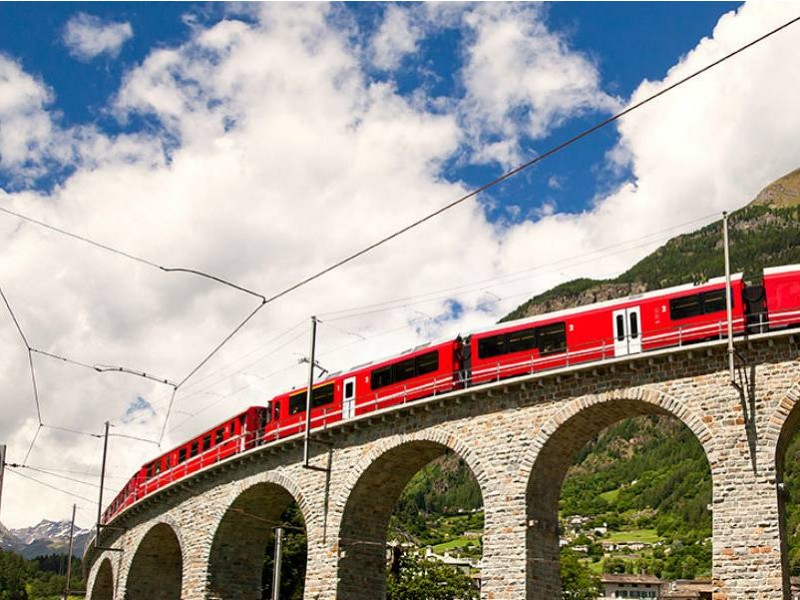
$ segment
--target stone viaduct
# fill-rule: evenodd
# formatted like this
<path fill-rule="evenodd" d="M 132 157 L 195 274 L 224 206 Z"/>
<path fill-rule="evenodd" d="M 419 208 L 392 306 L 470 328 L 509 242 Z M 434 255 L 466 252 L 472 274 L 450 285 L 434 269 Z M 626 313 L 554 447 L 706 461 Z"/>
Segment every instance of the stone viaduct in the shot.
<path fill-rule="evenodd" d="M 385 597 L 385 555 L 387 523 L 396 501 L 409 479 L 430 460 L 449 452 L 464 460 L 480 484 L 485 512 L 481 599 L 548 600 L 560 597 L 557 511 L 562 479 L 579 449 L 605 427 L 629 416 L 654 414 L 674 416 L 691 429 L 706 453 L 713 480 L 713 576 L 716 600 L 773 599 L 788 598 L 782 476 L 785 448 L 800 423 L 800 335 L 776 331 L 736 342 L 742 361 L 742 392 L 730 384 L 725 343 L 718 341 L 632 356 L 484 385 L 383 411 L 333 427 L 320 435 L 329 445 L 314 445 L 311 463 L 321 470 L 304 469 L 302 440 L 286 440 L 249 451 L 166 488 L 123 513 L 113 524 L 125 529 L 103 529 L 100 546 L 120 549 L 86 551 L 87 600 L 259 599 L 262 561 L 280 514 L 294 500 L 305 518 L 308 543 L 305 599 L 371 600 Z"/>

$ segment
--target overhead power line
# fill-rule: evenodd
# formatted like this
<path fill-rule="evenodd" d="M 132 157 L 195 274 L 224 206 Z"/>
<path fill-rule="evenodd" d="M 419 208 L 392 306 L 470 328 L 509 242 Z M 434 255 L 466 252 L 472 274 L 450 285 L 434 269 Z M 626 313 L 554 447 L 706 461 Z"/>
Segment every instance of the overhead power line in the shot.
<path fill-rule="evenodd" d="M 66 230 L 4 207 L 0 207 L 0 211 L 39 226 L 104 250 L 167 273 L 176 273 L 180 272 L 200 276 L 264 300 L 264 296 L 243 286 L 236 284 L 217 276 L 198 270 L 179 267 L 165 267 L 154 262 L 91 239 Z"/>

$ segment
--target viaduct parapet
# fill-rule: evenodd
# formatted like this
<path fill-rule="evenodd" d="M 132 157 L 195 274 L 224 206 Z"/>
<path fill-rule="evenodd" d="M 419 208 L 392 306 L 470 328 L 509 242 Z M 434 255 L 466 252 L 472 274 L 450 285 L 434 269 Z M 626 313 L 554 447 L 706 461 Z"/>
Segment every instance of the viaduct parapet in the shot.
<path fill-rule="evenodd" d="M 119 548 L 117 552 L 90 549 L 86 554 L 87 600 L 260 599 L 262 560 L 282 511 L 295 500 L 305 519 L 309 547 L 304 597 L 309 600 L 369 600 L 385 598 L 386 530 L 394 505 L 408 480 L 430 460 L 449 452 L 466 462 L 480 485 L 485 513 L 481 599 L 550 600 L 560 597 L 557 511 L 562 481 L 577 452 L 602 429 L 622 419 L 639 415 L 668 415 L 681 421 L 693 432 L 705 451 L 713 479 L 713 576 L 715 600 L 776 599 L 789 598 L 781 478 L 785 449 L 800 422 L 800 341 L 797 335 L 780 331 L 736 342 L 744 365 L 737 374 L 743 390 L 730 385 L 725 342 L 711 342 L 502 381 L 398 407 L 333 427 L 319 436 L 328 445 L 314 444 L 311 470 L 303 468 L 302 440 L 288 440 L 258 448 L 164 489 L 120 515 L 101 535 L 101 546 Z"/>

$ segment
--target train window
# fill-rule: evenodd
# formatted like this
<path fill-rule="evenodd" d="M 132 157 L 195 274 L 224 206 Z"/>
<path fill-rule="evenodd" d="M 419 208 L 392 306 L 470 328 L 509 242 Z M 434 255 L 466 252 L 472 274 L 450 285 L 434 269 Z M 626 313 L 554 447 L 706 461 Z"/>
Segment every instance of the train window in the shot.
<path fill-rule="evenodd" d="M 489 358 L 501 355 L 506 353 L 506 338 L 505 334 L 502 334 L 481 339 L 478 340 L 478 353 L 480 358 Z"/>
<path fill-rule="evenodd" d="M 235 436 L 235 421 L 230 423 L 229 432 L 229 436 L 231 437 Z"/>
<path fill-rule="evenodd" d="M 190 450 L 190 457 L 193 457 L 197 455 L 199 450 L 199 444 L 197 441 L 193 441 L 191 445 Z"/>
<path fill-rule="evenodd" d="M 171 458 L 168 454 L 165 458 L 165 470 L 168 470 L 171 466 Z"/>
<path fill-rule="evenodd" d="M 313 390 L 312 395 L 312 406 L 314 408 L 332 403 L 334 399 L 334 384 L 332 383 L 327 385 L 321 386 Z"/>
<path fill-rule="evenodd" d="M 155 465 L 154 474 L 157 475 L 161 473 L 162 467 L 160 462 L 157 462 Z"/>
<path fill-rule="evenodd" d="M 544 326 L 537 329 L 538 346 L 541 355 L 544 355 L 566 351 L 566 328 L 565 321 Z"/>
<path fill-rule="evenodd" d="M 211 447 L 211 435 L 209 434 L 205 436 L 204 435 L 202 442 L 203 442 L 203 446 L 202 447 L 204 452 L 210 449 Z"/>
<path fill-rule="evenodd" d="M 439 355 L 438 350 L 417 356 L 415 360 L 416 364 L 416 375 L 418 376 L 423 375 L 437 371 L 439 367 Z"/>
<path fill-rule="evenodd" d="M 280 416 L 280 402 L 276 402 L 274 406 L 274 410 L 273 417 L 275 421 L 279 420 Z"/>
<path fill-rule="evenodd" d="M 701 296 L 704 314 L 726 310 L 726 296 L 725 291 L 724 289 L 718 290 L 702 293 Z"/>
<path fill-rule="evenodd" d="M 215 435 L 215 445 L 222 443 L 224 440 L 225 435 L 224 428 L 220 428 L 216 430 Z"/>
<path fill-rule="evenodd" d="M 371 371 L 371 385 L 372 389 L 377 389 L 392 384 L 392 366 L 388 366 Z"/>
<path fill-rule="evenodd" d="M 630 338 L 634 339 L 638 338 L 639 333 L 638 318 L 636 311 L 629 314 L 630 326 Z"/>
<path fill-rule="evenodd" d="M 508 353 L 536 349 L 536 328 L 529 328 L 527 329 L 513 332 L 508 335 Z"/>
<path fill-rule="evenodd" d="M 187 452 L 186 448 L 182 448 L 179 450 L 178 457 L 178 462 L 179 464 L 185 462 L 187 457 Z"/>
<path fill-rule="evenodd" d="M 693 295 L 676 298 L 670 300 L 670 313 L 671 319 L 675 320 L 693 317 L 701 315 L 702 311 L 699 294 L 693 294 Z"/>
<path fill-rule="evenodd" d="M 149 479 L 153 477 L 154 475 L 154 464 L 152 463 L 147 467 L 146 474 L 147 478 Z"/>
<path fill-rule="evenodd" d="M 415 377 L 415 361 L 413 358 L 393 364 L 393 381 L 396 383 Z"/>
<path fill-rule="evenodd" d="M 307 400 L 305 391 L 298 393 L 293 395 L 289 397 L 289 414 L 292 415 L 305 411 L 306 405 Z"/>
<path fill-rule="evenodd" d="M 352 381 L 348 381 L 345 385 L 344 396 L 347 398 L 352 398 L 354 394 L 354 382 Z"/>
<path fill-rule="evenodd" d="M 622 341 L 625 339 L 624 316 L 620 314 L 616 316 L 616 321 L 617 341 Z"/>

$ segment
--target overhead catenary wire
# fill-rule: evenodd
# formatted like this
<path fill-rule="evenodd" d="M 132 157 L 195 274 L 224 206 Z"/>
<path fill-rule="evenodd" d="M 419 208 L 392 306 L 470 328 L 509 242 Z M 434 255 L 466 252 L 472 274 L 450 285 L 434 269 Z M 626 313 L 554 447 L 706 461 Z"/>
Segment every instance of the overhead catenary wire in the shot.
<path fill-rule="evenodd" d="M 76 498 L 92 503 L 95 501 L 70 491 L 63 489 L 20 472 L 19 469 L 9 468 L 8 471 L 18 476 L 29 480 L 41 485 Z"/>
<path fill-rule="evenodd" d="M 180 267 L 166 267 L 149 260 L 111 246 L 74 233 L 5 207 L 0 207 L 0 211 L 7 214 L 74 239 L 148 266 L 167 273 L 180 272 L 200 276 L 248 294 L 264 300 L 264 295 L 215 275 L 198 270 Z"/>
<path fill-rule="evenodd" d="M 418 303 L 428 302 L 427 297 L 445 293 L 467 289 L 478 291 L 485 289 L 488 283 L 505 283 L 519 280 L 518 276 L 538 272 L 545 268 L 547 272 L 552 272 L 555 266 L 568 265 L 564 268 L 595 261 L 600 257 L 612 256 L 620 252 L 609 253 L 609 250 L 622 247 L 632 243 L 645 240 L 652 237 L 659 237 L 654 243 L 671 239 L 671 236 L 664 236 L 665 233 L 683 229 L 689 226 L 706 221 L 712 218 L 719 219 L 719 213 L 714 212 L 686 222 L 613 244 L 591 251 L 536 265 L 525 269 L 448 288 L 442 288 L 420 294 L 402 297 L 375 303 L 348 308 L 339 309 L 320 314 L 326 319 L 328 326 L 335 327 L 330 323 L 370 313 L 369 309 L 387 307 L 391 308 L 408 306 Z M 643 245 L 622 249 L 623 252 L 643 247 Z M 448 298 L 451 294 L 447 294 L 442 298 Z M 439 299 L 438 295 L 433 300 Z"/>

